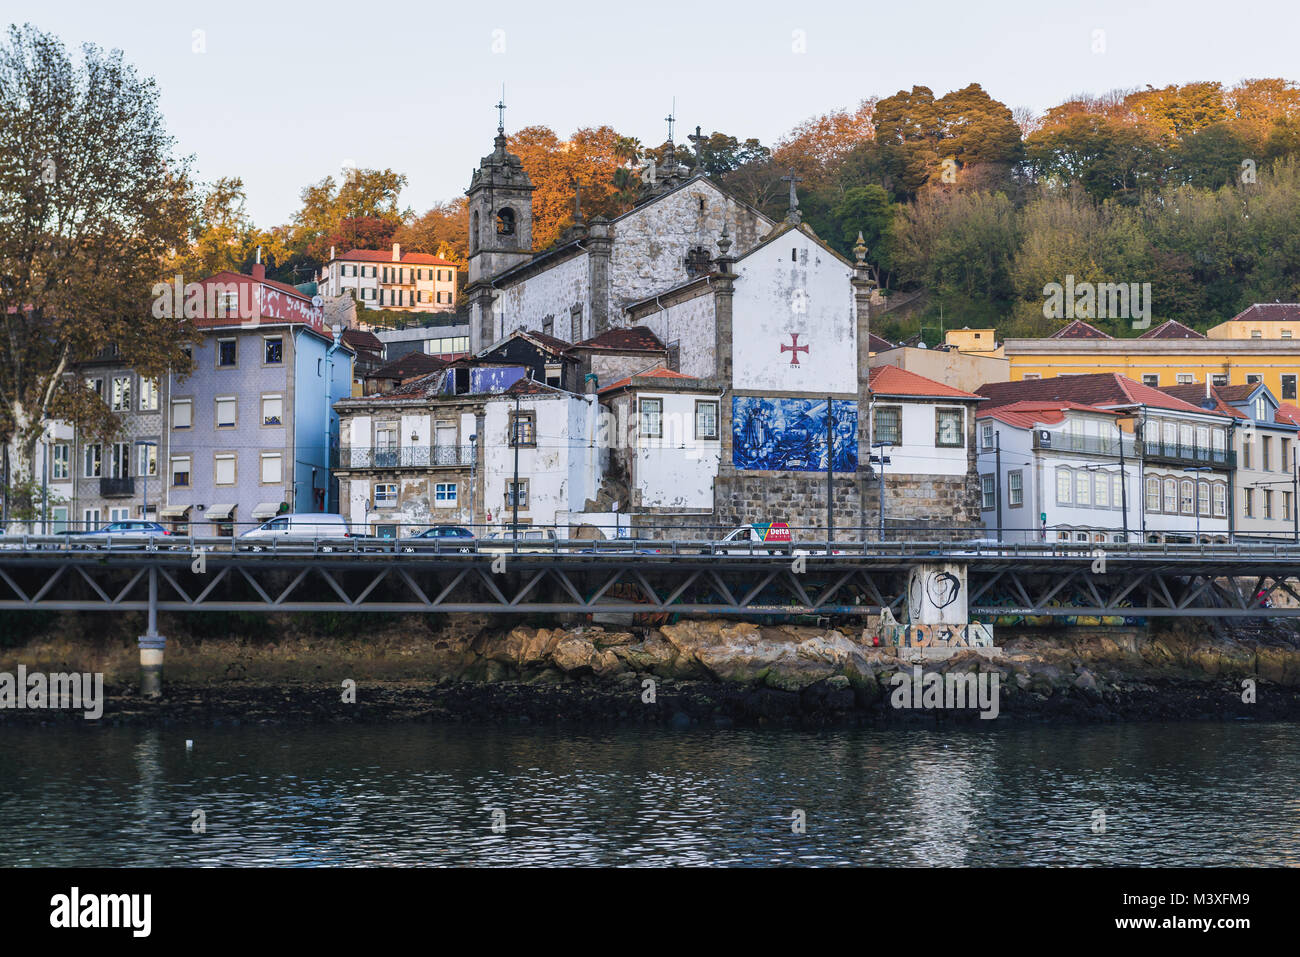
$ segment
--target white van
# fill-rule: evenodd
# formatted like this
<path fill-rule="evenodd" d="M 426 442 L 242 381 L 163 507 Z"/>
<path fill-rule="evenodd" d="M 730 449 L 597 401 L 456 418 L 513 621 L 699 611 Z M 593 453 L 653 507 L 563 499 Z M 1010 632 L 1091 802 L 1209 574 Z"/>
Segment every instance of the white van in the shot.
<path fill-rule="evenodd" d="M 335 544 L 322 546 L 322 551 L 330 551 L 340 546 L 340 540 L 351 538 L 352 534 L 343 515 L 329 513 L 289 513 L 274 517 L 258 527 L 242 533 L 239 537 L 240 547 L 257 551 L 286 544 L 303 544 L 320 540 Z"/>

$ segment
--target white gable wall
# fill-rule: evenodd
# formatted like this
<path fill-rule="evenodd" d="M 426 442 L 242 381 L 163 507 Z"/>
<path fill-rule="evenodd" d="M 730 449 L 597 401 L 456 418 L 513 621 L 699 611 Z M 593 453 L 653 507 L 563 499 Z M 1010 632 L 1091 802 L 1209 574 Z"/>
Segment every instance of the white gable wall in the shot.
<path fill-rule="evenodd" d="M 803 233 L 793 229 L 738 261 L 733 312 L 733 374 L 735 390 L 788 391 L 802 393 L 856 393 L 858 389 L 856 330 L 851 268 Z M 790 347 L 798 345 L 797 365 Z"/>

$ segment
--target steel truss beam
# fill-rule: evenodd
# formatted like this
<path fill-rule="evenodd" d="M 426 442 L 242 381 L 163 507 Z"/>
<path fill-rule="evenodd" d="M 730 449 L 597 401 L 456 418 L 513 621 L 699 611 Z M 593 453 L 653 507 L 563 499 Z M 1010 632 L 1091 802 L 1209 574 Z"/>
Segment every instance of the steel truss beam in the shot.
<path fill-rule="evenodd" d="M 156 581 L 156 610 L 166 611 L 567 613 L 606 612 L 744 616 L 802 614 L 868 616 L 888 607 L 902 618 L 908 570 L 927 557 L 810 556 L 800 565 L 780 556 L 618 556 L 516 555 L 503 563 L 489 555 L 419 556 L 400 555 L 209 556 L 204 573 L 195 573 L 187 556 L 163 553 L 126 555 L 6 555 L 0 551 L 0 610 L 148 610 L 150 580 Z M 969 613 L 986 622 L 1001 617 L 1300 617 L 1300 562 L 1276 559 L 1188 563 L 1153 557 L 1110 563 L 1105 573 L 1094 573 L 1089 559 L 1066 561 L 1021 556 L 1017 561 L 978 556 L 967 559 Z"/>

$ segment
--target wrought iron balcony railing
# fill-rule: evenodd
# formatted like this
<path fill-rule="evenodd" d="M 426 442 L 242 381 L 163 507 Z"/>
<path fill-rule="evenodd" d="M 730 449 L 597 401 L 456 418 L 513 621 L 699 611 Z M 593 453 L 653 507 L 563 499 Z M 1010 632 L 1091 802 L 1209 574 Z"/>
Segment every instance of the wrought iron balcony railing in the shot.
<path fill-rule="evenodd" d="M 365 446 L 361 447 L 345 446 L 340 448 L 334 457 L 332 467 L 343 470 L 356 469 L 380 469 L 458 467 L 471 466 L 474 462 L 474 446 L 430 446 L 376 447 Z"/>
<path fill-rule="evenodd" d="M 1147 458 L 1154 458 L 1176 463 L 1184 463 L 1222 466 L 1228 468 L 1236 468 L 1236 451 L 1219 448 L 1198 446 L 1194 444 L 1168 443 L 1157 441 L 1145 441 L 1144 446 L 1144 453 Z"/>

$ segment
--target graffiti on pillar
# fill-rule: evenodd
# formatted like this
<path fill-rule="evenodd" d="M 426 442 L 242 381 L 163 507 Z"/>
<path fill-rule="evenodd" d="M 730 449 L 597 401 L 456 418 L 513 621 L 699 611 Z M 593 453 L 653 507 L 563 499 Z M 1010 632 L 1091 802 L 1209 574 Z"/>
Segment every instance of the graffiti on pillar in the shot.
<path fill-rule="evenodd" d="M 967 623 L 966 569 L 964 565 L 953 563 L 929 563 L 913 567 L 909 573 L 907 592 L 908 602 L 908 619 L 910 623 L 928 625 L 963 625 Z"/>
<path fill-rule="evenodd" d="M 893 616 L 888 607 L 882 609 L 880 629 L 882 643 L 899 647 L 923 648 L 927 647 L 944 648 L 968 648 L 991 647 L 993 643 L 993 627 L 987 624 L 976 622 L 961 624 L 928 624 L 900 623 Z"/>

